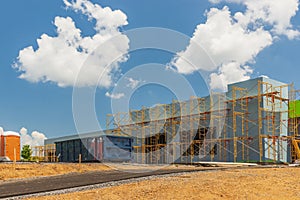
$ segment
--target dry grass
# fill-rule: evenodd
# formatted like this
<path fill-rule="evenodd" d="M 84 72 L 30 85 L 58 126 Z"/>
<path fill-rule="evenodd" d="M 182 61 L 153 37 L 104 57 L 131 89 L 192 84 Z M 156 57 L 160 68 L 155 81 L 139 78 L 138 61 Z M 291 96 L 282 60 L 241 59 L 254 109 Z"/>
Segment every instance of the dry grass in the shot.
<path fill-rule="evenodd" d="M 178 169 L 183 169 L 188 170 L 199 169 L 202 167 L 197 167 L 190 165 L 177 165 L 173 164 L 163 165 L 155 165 L 137 164 L 133 164 L 135 165 L 129 164 L 125 164 L 111 163 L 110 162 L 109 167 L 122 171 L 131 172 L 136 172 L 137 170 L 142 171 L 146 171 L 144 172 L 151 171 L 159 170 Z M 237 167 L 235 166 L 230 166 L 233 167 Z"/>
<path fill-rule="evenodd" d="M 195 169 L 195 166 L 186 166 L 182 165 L 178 166 L 173 165 L 165 166 L 157 166 L 141 165 L 111 164 L 107 165 L 99 163 L 83 163 L 79 164 L 73 163 L 32 163 L 16 164 L 15 166 L 12 164 L 6 164 L 0 163 L 0 182 L 3 181 L 16 179 L 23 178 L 33 178 L 45 176 L 59 175 L 71 173 L 81 173 L 93 171 L 99 171 L 116 169 L 130 172 L 139 170 L 146 171 L 164 169 Z"/>
<path fill-rule="evenodd" d="M 55 164 L 39 163 L 21 164 L 17 164 L 16 163 L 15 168 L 13 164 L 1 164 L 0 162 L 0 181 L 11 180 L 11 179 L 22 178 L 28 178 L 45 176 L 58 175 L 77 172 L 82 173 L 82 172 L 93 171 L 106 170 L 110 170 L 110 168 L 102 164 L 97 163 L 89 164 Z"/>
<path fill-rule="evenodd" d="M 54 196 L 34 198 L 35 199 L 45 199 L 49 200 L 56 199 L 107 199 L 111 200 L 132 199 L 211 199 L 300 199 L 300 183 L 299 179 L 300 175 L 300 168 L 273 168 L 271 169 L 233 169 L 229 171 L 202 172 L 175 177 L 162 178 L 136 183 L 126 184 L 113 187 L 75 193 Z"/>

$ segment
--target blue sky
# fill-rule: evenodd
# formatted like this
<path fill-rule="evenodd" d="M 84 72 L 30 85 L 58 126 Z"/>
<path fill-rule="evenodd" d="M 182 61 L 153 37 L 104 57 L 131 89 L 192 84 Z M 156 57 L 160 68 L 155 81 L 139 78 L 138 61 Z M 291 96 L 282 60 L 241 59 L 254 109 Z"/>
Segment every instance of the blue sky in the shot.
<path fill-rule="evenodd" d="M 95 20 L 89 23 L 87 16 L 66 7 L 63 0 L 40 1 L 36 0 L 11 0 L 2 2 L 0 17 L 2 27 L 0 31 L 1 52 L 0 57 L 0 79 L 1 103 L 0 126 L 7 130 L 12 130 L 18 132 L 23 126 L 31 132 L 36 130 L 45 134 L 48 138 L 76 133 L 76 128 L 74 124 L 72 110 L 72 93 L 73 89 L 71 86 L 61 87 L 54 81 L 45 82 L 40 81 L 33 83 L 25 79 L 18 78 L 22 73 L 12 67 L 22 49 L 32 45 L 34 49 L 38 48 L 37 41 L 43 33 L 56 38 L 56 29 L 53 23 L 56 16 L 71 17 L 81 31 L 83 36 L 89 36 L 95 34 L 94 24 Z M 120 9 L 127 17 L 128 24 L 120 27 L 121 32 L 135 28 L 146 27 L 161 27 L 178 31 L 192 37 L 198 24 L 206 23 L 207 17 L 205 13 L 209 12 L 210 8 L 214 7 L 220 10 L 227 4 L 232 14 L 238 11 L 245 12 L 245 5 L 223 2 L 216 4 L 206 1 L 184 0 L 144 1 L 134 0 L 122 1 L 112 0 L 108 1 L 100 0 L 90 1 L 104 7 L 108 6 L 113 10 Z M 248 75 L 253 78 L 262 75 L 288 83 L 294 82 L 296 87 L 300 88 L 300 81 L 298 77 L 300 70 L 298 66 L 299 62 L 300 43 L 299 36 L 291 39 L 282 34 L 271 32 L 273 39 L 272 44 L 266 44 L 250 62 L 241 63 L 248 66 L 254 71 Z M 151 106 L 157 103 L 169 103 L 175 97 L 169 89 L 156 85 L 140 87 L 131 98 L 130 107 L 136 110 L 142 106 Z M 138 65 L 153 62 L 167 64 L 174 58 L 175 54 L 153 50 L 145 50 L 131 53 L 127 61 L 119 63 L 119 67 L 123 73 Z M 105 115 L 110 112 L 110 99 L 105 94 L 112 91 L 112 87 L 104 88 L 98 87 L 96 95 L 96 108 L 98 119 L 101 125 L 105 125 Z M 207 91 L 203 86 L 197 86 L 202 80 L 194 73 L 183 73 L 195 88 L 197 95 L 204 95 Z M 300 16 L 299 13 L 290 20 L 294 30 L 300 30 Z M 265 25 L 266 29 L 270 30 L 272 25 Z M 182 51 L 187 47 L 182 46 Z"/>

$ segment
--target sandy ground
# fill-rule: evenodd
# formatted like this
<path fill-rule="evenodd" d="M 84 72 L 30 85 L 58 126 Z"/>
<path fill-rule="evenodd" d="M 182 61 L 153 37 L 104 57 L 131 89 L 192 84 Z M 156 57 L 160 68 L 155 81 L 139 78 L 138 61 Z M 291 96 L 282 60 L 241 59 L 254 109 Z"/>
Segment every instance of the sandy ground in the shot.
<path fill-rule="evenodd" d="M 28 178 L 46 176 L 57 175 L 71 173 L 81 173 L 89 171 L 109 170 L 112 169 L 100 163 L 84 164 L 64 164 L 44 163 L 40 163 L 20 164 L 16 164 L 15 166 L 12 164 L 6 164 L 0 163 L 0 182 L 2 181 L 11 180 L 19 178 Z"/>
<path fill-rule="evenodd" d="M 180 200 L 185 199 L 275 199 L 300 199 L 300 168 L 268 168 L 264 169 L 232 169 L 228 171 L 220 171 L 202 172 L 184 175 L 175 177 L 159 178 L 151 180 L 111 187 L 94 190 L 54 196 L 34 198 L 32 199 L 45 199 L 49 200 L 56 199 L 108 199 L 112 200 L 131 199 L 176 199 Z"/>
<path fill-rule="evenodd" d="M 192 165 L 170 165 L 155 165 L 137 164 L 124 164 L 110 163 L 106 166 L 108 166 L 113 169 L 128 172 L 136 172 L 137 170 L 141 172 L 147 172 L 159 170 L 174 169 L 185 169 L 190 170 L 204 168 L 202 167 L 196 167 Z M 235 166 L 230 166 L 233 167 L 237 167 Z M 225 166 L 221 166 L 219 167 L 223 167 Z"/>

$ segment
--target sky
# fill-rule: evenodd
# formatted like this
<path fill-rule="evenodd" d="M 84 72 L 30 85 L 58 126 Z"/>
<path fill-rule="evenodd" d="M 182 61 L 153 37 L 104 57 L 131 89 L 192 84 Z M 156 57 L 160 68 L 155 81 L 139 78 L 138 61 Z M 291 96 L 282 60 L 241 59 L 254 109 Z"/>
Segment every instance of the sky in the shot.
<path fill-rule="evenodd" d="M 169 103 L 174 99 L 186 100 L 191 93 L 197 96 L 207 95 L 209 90 L 226 91 L 227 84 L 264 75 L 286 83 L 295 83 L 296 88 L 300 88 L 299 70 L 300 34 L 300 15 L 298 11 L 299 4 L 298 0 L 177 0 L 151 1 L 129 0 L 125 1 L 109 0 L 54 0 L 48 1 L 28 0 L 12 0 L 2 2 L 0 17 L 2 27 L 0 31 L 0 89 L 1 93 L 0 108 L 0 126 L 6 131 L 14 131 L 20 133 L 24 144 L 38 145 L 42 143 L 43 139 L 97 130 L 98 127 L 93 125 L 86 111 L 90 103 L 95 111 L 96 120 L 104 130 L 106 114 L 116 111 L 128 111 L 128 109 L 139 109 L 143 106 L 149 107 L 161 103 Z M 158 46 L 165 43 L 169 38 L 174 51 L 169 52 L 159 48 L 146 48 L 131 51 L 137 39 L 137 29 L 143 30 L 142 40 L 157 42 Z M 160 65 L 152 75 L 148 70 L 148 63 L 159 63 Z M 74 101 L 74 90 L 83 99 Z M 191 87 L 191 91 L 185 91 L 185 80 Z M 76 120 L 77 115 L 85 126 L 81 127 Z M 85 99 L 82 94 L 91 95 L 91 99 Z M 74 115 L 74 105 L 78 107 Z M 184 36 L 182 41 L 175 39 Z M 171 36 L 164 37 L 164 32 Z M 155 79 L 163 82 L 152 82 Z M 183 81 L 175 87 L 179 80 Z M 128 93 L 121 91 L 126 88 Z"/>

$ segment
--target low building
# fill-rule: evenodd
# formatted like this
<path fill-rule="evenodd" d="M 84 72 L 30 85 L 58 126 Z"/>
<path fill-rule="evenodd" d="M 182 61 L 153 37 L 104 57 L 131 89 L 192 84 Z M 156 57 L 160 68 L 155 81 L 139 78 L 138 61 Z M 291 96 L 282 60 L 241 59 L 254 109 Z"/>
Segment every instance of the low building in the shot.
<path fill-rule="evenodd" d="M 127 162 L 133 160 L 132 147 L 132 140 L 130 137 L 113 135 L 111 131 L 106 131 L 104 132 L 100 131 L 96 132 L 62 137 L 50 139 L 45 140 L 45 146 L 55 144 L 56 154 L 58 161 L 63 162 L 78 162 L 81 155 L 81 162 L 103 161 L 114 162 Z"/>

